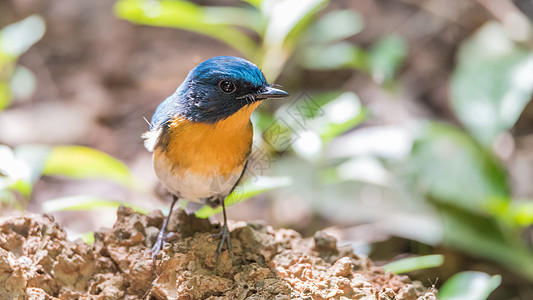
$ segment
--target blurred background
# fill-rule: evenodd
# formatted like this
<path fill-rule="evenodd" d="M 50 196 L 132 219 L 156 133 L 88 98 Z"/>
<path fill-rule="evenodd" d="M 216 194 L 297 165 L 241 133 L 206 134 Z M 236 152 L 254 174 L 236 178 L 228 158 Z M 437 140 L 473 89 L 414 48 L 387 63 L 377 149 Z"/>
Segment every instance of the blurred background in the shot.
<path fill-rule="evenodd" d="M 117 1 L 1 0 L 0 7 L 0 206 L 2 216 L 30 212 L 52 214 L 74 239 L 80 237 L 90 243 L 93 230 L 113 225 L 117 206 L 124 203 L 144 212 L 159 208 L 168 213 L 168 202 L 152 171 L 150 154 L 144 149 L 141 137 L 157 105 L 177 88 L 190 70 L 205 59 L 222 54 L 245 57 L 260 66 L 268 81 L 279 84 L 292 95 L 289 100 L 265 102 L 254 114 L 255 136 L 252 158 L 245 183 L 227 201 L 240 203 L 227 210 L 231 219 L 244 221 L 262 219 L 274 227 L 291 227 L 306 236 L 323 229 L 392 272 L 407 273 L 427 286 L 436 285 L 443 299 L 533 299 L 533 105 L 533 0 L 456 0 L 269 0 L 225 1 L 121 0 Z M 218 211 L 202 207 L 196 214 L 202 217 L 214 216 Z"/>

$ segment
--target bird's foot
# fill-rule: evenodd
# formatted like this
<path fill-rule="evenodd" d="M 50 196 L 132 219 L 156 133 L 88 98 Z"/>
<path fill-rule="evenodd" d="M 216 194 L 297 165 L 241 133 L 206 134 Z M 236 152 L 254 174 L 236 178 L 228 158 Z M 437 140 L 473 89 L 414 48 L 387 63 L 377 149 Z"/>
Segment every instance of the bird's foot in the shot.
<path fill-rule="evenodd" d="M 165 245 L 174 240 L 177 236 L 177 234 L 173 232 L 167 233 L 164 229 L 161 229 L 153 246 L 149 252 L 151 254 L 153 263 L 155 264 L 156 257 L 159 252 L 165 247 Z"/>
<path fill-rule="evenodd" d="M 217 249 L 217 258 L 221 253 L 225 243 L 229 253 L 231 254 L 231 241 L 230 232 L 229 230 L 226 222 L 224 222 L 219 233 L 213 235 L 214 238 L 221 238 L 221 240 Z"/>

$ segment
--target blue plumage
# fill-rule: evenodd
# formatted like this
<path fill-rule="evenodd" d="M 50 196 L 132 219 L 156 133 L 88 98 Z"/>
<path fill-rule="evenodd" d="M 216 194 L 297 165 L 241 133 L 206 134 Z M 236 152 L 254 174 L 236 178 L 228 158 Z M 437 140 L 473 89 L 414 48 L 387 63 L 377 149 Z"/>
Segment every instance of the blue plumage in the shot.
<path fill-rule="evenodd" d="M 215 123 L 230 116 L 246 105 L 255 100 L 252 96 L 260 94 L 269 87 L 264 76 L 257 66 L 242 58 L 227 56 L 218 56 L 205 61 L 192 70 L 176 92 L 160 104 L 153 116 L 150 129 L 153 130 L 176 116 L 184 116 L 191 121 L 206 123 Z M 220 90 L 218 83 L 225 80 L 232 81 L 236 86 L 235 93 L 227 94 Z"/>
<path fill-rule="evenodd" d="M 215 84 L 222 78 L 238 80 L 249 84 L 253 87 L 258 87 L 267 83 L 264 76 L 257 66 L 246 60 L 241 58 L 229 56 L 218 56 L 205 61 L 192 70 L 189 74 L 188 79 L 197 80 L 201 79 L 202 82 Z"/>

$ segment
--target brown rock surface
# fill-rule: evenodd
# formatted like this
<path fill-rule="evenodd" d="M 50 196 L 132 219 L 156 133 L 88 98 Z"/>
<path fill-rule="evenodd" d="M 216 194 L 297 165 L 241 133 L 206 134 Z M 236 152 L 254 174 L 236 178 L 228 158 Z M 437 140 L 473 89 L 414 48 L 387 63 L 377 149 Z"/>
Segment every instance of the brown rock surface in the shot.
<path fill-rule="evenodd" d="M 79 241 L 67 241 L 64 230 L 49 216 L 31 215 L 0 219 L 0 299 L 7 299 L 436 299 L 434 289 L 427 289 L 417 282 L 412 283 L 408 277 L 394 275 L 374 266 L 369 259 L 356 255 L 349 249 L 337 247 L 335 239 L 321 232 L 309 239 L 302 239 L 297 232 L 285 229 L 275 230 L 262 224 L 248 223 L 238 223 L 232 231 L 232 254 L 224 251 L 217 260 L 216 255 L 217 240 L 211 236 L 220 229 L 205 220 L 196 218 L 181 211 L 175 213 L 169 224 L 170 231 L 178 232 L 178 239 L 164 248 L 153 265 L 149 250 L 163 221 L 163 216 L 159 210 L 147 215 L 138 214 L 122 206 L 118 211 L 118 219 L 112 229 L 103 229 L 95 233 L 95 242 L 92 246 Z"/>

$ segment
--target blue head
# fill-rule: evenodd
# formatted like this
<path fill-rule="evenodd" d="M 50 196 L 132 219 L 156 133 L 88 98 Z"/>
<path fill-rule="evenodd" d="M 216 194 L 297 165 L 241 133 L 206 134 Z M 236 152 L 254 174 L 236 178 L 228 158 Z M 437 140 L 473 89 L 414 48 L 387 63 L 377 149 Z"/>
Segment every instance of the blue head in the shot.
<path fill-rule="evenodd" d="M 157 109 L 153 117 L 151 127 L 157 127 L 178 115 L 183 116 L 191 121 L 212 124 L 229 117 L 247 105 L 268 98 L 277 98 L 289 96 L 286 92 L 271 86 L 266 81 L 263 74 L 256 65 L 242 58 L 227 56 L 218 56 L 205 61 L 190 71 L 187 77 L 174 94 L 165 100 Z"/>

